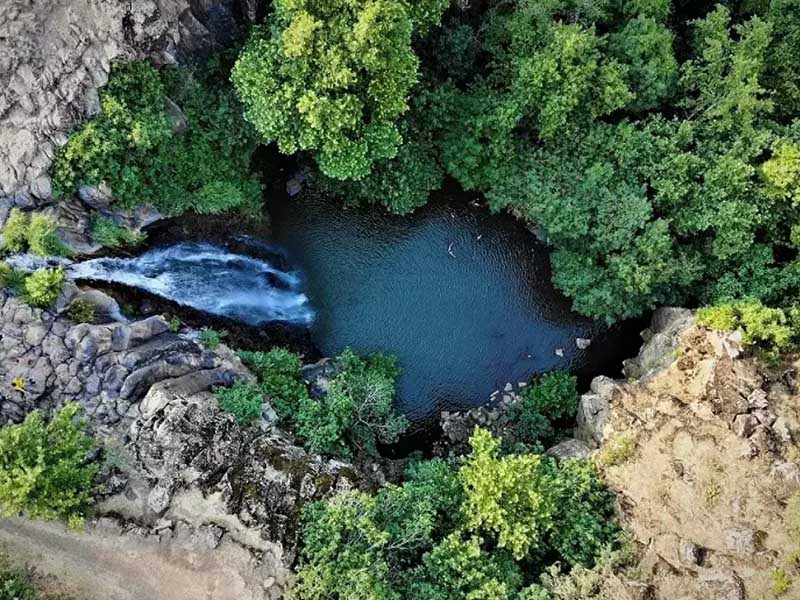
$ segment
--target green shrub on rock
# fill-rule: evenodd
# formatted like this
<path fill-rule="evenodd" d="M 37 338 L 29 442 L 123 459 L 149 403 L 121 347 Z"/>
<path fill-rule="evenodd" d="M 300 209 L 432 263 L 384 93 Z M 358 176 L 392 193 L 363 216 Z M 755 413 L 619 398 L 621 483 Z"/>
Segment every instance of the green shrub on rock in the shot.
<path fill-rule="evenodd" d="M 3 228 L 4 244 L 5 249 L 14 252 L 21 252 L 28 251 L 35 255 L 44 257 L 49 256 L 66 256 L 70 255 L 70 250 L 61 240 L 58 236 L 58 225 L 53 217 L 40 213 L 27 214 L 16 208 L 10 211 L 8 218 Z"/>
<path fill-rule="evenodd" d="M 408 426 L 408 420 L 394 411 L 395 382 L 399 372 L 395 359 L 378 353 L 365 360 L 347 349 L 337 359 L 342 365 L 340 372 L 335 376 L 326 394 L 319 400 L 308 397 L 303 399 L 293 419 L 295 431 L 312 451 L 349 457 L 351 448 L 371 454 L 377 454 L 377 443 L 395 443 Z"/>
<path fill-rule="evenodd" d="M 564 372 L 552 372 L 533 380 L 522 390 L 520 401 L 511 406 L 510 416 L 516 425 L 516 436 L 519 441 L 531 447 L 543 447 L 552 443 L 555 438 L 556 426 L 560 423 L 571 422 L 576 415 L 578 398 L 576 377 Z"/>
<path fill-rule="evenodd" d="M 134 231 L 116 223 L 112 220 L 101 215 L 97 215 L 92 221 L 91 234 L 93 241 L 106 247 L 113 248 L 124 246 L 133 246 L 142 243 L 146 238 L 146 234 Z"/>
<path fill-rule="evenodd" d="M 4 248 L 11 252 L 23 252 L 27 249 L 28 237 L 29 215 L 17 208 L 15 208 L 10 211 L 2 231 L 4 239 Z"/>
<path fill-rule="evenodd" d="M 32 273 L 25 278 L 23 289 L 23 298 L 32 305 L 41 308 L 47 308 L 58 298 L 65 280 L 64 270 L 60 268 L 50 269 L 43 268 Z"/>
<path fill-rule="evenodd" d="M 283 419 L 290 419 L 297 411 L 302 401 L 308 397 L 308 392 L 305 385 L 300 379 L 299 371 L 302 365 L 300 356 L 284 348 L 275 348 L 265 352 L 255 352 L 247 351 L 239 352 L 239 356 L 246 365 L 254 371 L 258 378 L 264 392 L 279 417 Z"/>
<path fill-rule="evenodd" d="M 98 466 L 89 462 L 87 457 L 95 442 L 85 434 L 85 423 L 77 418 L 79 407 L 74 404 L 67 404 L 46 424 L 39 410 L 30 413 L 22 424 L 0 427 L 0 514 L 7 516 L 22 513 L 32 518 L 43 519 L 73 519 L 80 516 L 92 501 L 92 490 Z"/>
<path fill-rule="evenodd" d="M 258 384 L 237 379 L 230 387 L 222 387 L 214 390 L 219 406 L 222 411 L 232 415 L 240 425 L 251 425 L 260 418 L 262 412 L 263 394 Z"/>
<path fill-rule="evenodd" d="M 726 331 L 739 331 L 742 335 L 742 344 L 769 359 L 776 360 L 784 353 L 794 349 L 800 341 L 800 307 L 770 308 L 755 300 L 743 300 L 724 303 L 700 309 L 697 316 L 698 322 L 710 328 Z"/>

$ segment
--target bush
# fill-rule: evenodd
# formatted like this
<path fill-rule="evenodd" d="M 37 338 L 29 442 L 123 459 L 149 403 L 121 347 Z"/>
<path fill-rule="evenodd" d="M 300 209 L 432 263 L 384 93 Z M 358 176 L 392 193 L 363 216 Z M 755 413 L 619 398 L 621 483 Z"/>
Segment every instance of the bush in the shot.
<path fill-rule="evenodd" d="M 36 213 L 31 216 L 28 231 L 27 239 L 30 252 L 38 256 L 68 256 L 70 252 L 69 248 L 61 241 L 57 234 L 58 228 L 55 219 L 44 214 Z"/>
<path fill-rule="evenodd" d="M 800 337 L 800 309 L 793 307 L 784 309 L 778 308 L 770 308 L 755 300 L 744 300 L 724 303 L 699 310 L 697 316 L 698 322 L 706 327 L 727 331 L 739 331 L 742 335 L 742 341 L 745 346 L 768 360 L 776 360 L 784 353 L 795 349 Z"/>
<path fill-rule="evenodd" d="M 227 335 L 226 332 L 220 332 L 213 329 L 214 328 L 203 327 L 200 331 L 198 337 L 199 342 L 207 349 L 213 351 L 219 346 L 223 338 Z"/>
<path fill-rule="evenodd" d="M 40 519 L 73 519 L 80 516 L 92 501 L 92 489 L 98 466 L 88 461 L 88 454 L 94 447 L 94 441 L 84 433 L 85 423 L 76 418 L 80 410 L 76 404 L 68 404 L 55 414 L 49 423 L 45 423 L 39 410 L 30 413 L 22 424 L 3 426 L 0 430 L 0 514 L 7 516 L 22 513 L 31 518 Z"/>
<path fill-rule="evenodd" d="M 65 280 L 65 275 L 61 268 L 54 269 L 40 269 L 32 273 L 25 278 L 23 289 L 23 297 L 26 301 L 34 306 L 41 308 L 47 308 L 58 298 Z"/>
<path fill-rule="evenodd" d="M 75 300 L 70 305 L 68 313 L 70 319 L 78 323 L 94 323 L 96 318 L 96 312 L 94 304 L 85 300 Z"/>
<path fill-rule="evenodd" d="M 69 248 L 58 237 L 58 227 L 54 218 L 40 213 L 27 214 L 16 208 L 10 211 L 9 216 L 4 226 L 3 231 L 5 248 L 12 252 L 23 252 L 27 250 L 38 256 L 68 256 L 70 252 Z"/>
<path fill-rule="evenodd" d="M 346 349 L 337 359 L 342 365 L 340 372 L 335 376 L 325 396 L 318 400 L 309 397 L 303 398 L 293 419 L 295 431 L 311 451 L 349 457 L 352 449 L 370 454 L 377 454 L 377 443 L 394 443 L 409 425 L 405 417 L 394 412 L 393 406 L 396 378 L 399 373 L 394 359 L 378 353 L 365 360 Z"/>
<path fill-rule="evenodd" d="M 2 231 L 4 238 L 4 248 L 11 252 L 25 252 L 28 242 L 28 236 L 29 216 L 18 208 L 14 208 L 10 211 Z"/>
<path fill-rule="evenodd" d="M 27 276 L 25 272 L 14 268 L 4 262 L 0 262 L 0 286 L 9 289 L 18 294 L 22 293 L 24 289 L 25 280 Z"/>
<path fill-rule="evenodd" d="M 302 401 L 308 398 L 308 392 L 305 385 L 300 379 L 299 373 L 301 365 L 300 356 L 284 348 L 274 348 L 267 352 L 240 352 L 239 355 L 243 362 L 256 373 L 263 390 L 280 419 L 289 419 L 296 414 Z"/>
<path fill-rule="evenodd" d="M 251 425 L 260 418 L 262 413 L 263 395 L 260 387 L 256 384 L 242 380 L 236 380 L 232 386 L 223 388 L 217 388 L 215 392 L 220 410 L 232 415 L 240 425 Z"/>
<path fill-rule="evenodd" d="M 93 241 L 105 247 L 116 248 L 123 246 L 134 246 L 144 242 L 147 237 L 145 233 L 134 231 L 123 226 L 117 224 L 112 220 L 101 215 L 97 215 L 92 221 L 91 234 Z"/>
<path fill-rule="evenodd" d="M 67 144 L 59 149 L 53 167 L 54 194 L 61 195 L 73 192 L 82 184 L 95 185 L 105 182 L 111 189 L 116 203 L 125 209 L 150 204 L 166 215 L 175 215 L 190 210 L 204 213 L 225 210 L 244 203 L 258 204 L 261 192 L 260 185 L 249 173 L 250 157 L 255 148 L 255 134 L 242 118 L 241 109 L 230 90 L 212 80 L 215 73 L 208 71 L 208 81 L 200 81 L 196 74 L 184 68 L 168 67 L 159 72 L 146 63 L 123 63 L 113 65 L 108 84 L 101 92 L 102 112 L 70 135 Z M 173 133 L 174 121 L 184 119 L 186 127 L 182 133 Z M 168 98 L 179 107 L 180 116 L 168 111 Z M 119 235 L 111 232 L 112 241 Z M 101 230 L 99 236 L 109 233 Z"/>
<path fill-rule="evenodd" d="M 551 372 L 531 381 L 522 391 L 520 401 L 512 406 L 510 415 L 516 426 L 516 437 L 522 443 L 531 446 L 540 447 L 550 445 L 555 440 L 555 426 L 560 423 L 571 423 L 576 416 L 578 398 L 576 377 L 564 372 Z"/>

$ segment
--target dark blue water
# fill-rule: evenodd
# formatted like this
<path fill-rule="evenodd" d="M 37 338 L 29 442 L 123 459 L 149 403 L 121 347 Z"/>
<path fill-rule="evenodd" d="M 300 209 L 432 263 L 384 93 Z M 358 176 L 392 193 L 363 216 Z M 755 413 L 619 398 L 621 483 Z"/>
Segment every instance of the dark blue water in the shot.
<path fill-rule="evenodd" d="M 415 420 L 445 409 L 459 409 L 485 403 L 494 390 L 550 370 L 566 368 L 586 378 L 601 373 L 617 375 L 622 359 L 635 353 L 637 325 L 610 329 L 570 311 L 570 301 L 551 286 L 548 250 L 518 222 L 508 215 L 493 215 L 464 201 L 434 202 L 411 216 L 397 217 L 376 208 L 343 209 L 340 203 L 314 197 L 274 200 L 270 206 L 273 232 L 271 241 L 285 250 L 289 263 L 301 275 L 302 287 L 316 315 L 311 325 L 314 339 L 325 355 L 334 355 L 348 346 L 363 354 L 380 350 L 396 354 L 402 370 L 399 386 L 398 408 Z M 591 345 L 583 351 L 576 344 L 576 338 L 591 338 Z"/>

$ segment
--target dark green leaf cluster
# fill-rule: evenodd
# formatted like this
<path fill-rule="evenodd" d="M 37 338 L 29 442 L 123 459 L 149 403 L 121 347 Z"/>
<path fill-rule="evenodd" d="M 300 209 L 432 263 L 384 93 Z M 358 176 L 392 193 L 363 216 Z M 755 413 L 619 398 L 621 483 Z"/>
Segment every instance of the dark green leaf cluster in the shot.
<path fill-rule="evenodd" d="M 101 215 L 96 215 L 92 221 L 91 230 L 91 235 L 94 242 L 110 248 L 116 248 L 126 246 L 134 246 L 143 242 L 147 237 L 145 233 L 132 230 L 122 225 L 117 224 L 111 219 Z"/>
<path fill-rule="evenodd" d="M 619 531 L 613 520 L 614 497 L 601 482 L 591 462 L 568 461 L 559 465 L 538 455 L 499 455 L 499 442 L 484 430 L 475 430 L 471 454 L 458 463 L 436 460 L 413 463 L 403 485 L 387 485 L 373 496 L 355 490 L 309 505 L 304 516 L 304 547 L 296 582 L 289 595 L 296 600 L 353 600 L 367 598 L 399 600 L 506 599 L 532 598 L 530 585 L 549 565 L 558 561 L 590 567 L 603 550 L 616 542 Z"/>
<path fill-rule="evenodd" d="M 257 205 L 260 201 L 260 184 L 249 174 L 250 158 L 255 148 L 255 135 L 243 119 L 240 108 L 231 91 L 212 83 L 204 84 L 191 72 L 183 68 L 171 67 L 158 71 L 146 63 L 114 64 L 107 86 L 101 92 L 102 112 L 70 135 L 68 142 L 58 151 L 53 168 L 53 182 L 56 195 L 75 192 L 79 186 L 105 183 L 112 189 L 116 205 L 127 208 L 150 204 L 165 214 L 172 215 L 191 210 L 201 213 L 214 213 L 245 205 Z"/>
<path fill-rule="evenodd" d="M 560 425 L 571 425 L 575 418 L 578 399 L 576 377 L 564 372 L 553 372 L 544 375 L 530 382 L 520 394 L 520 400 L 511 407 L 510 416 L 515 425 L 516 440 L 532 448 L 544 448 L 555 442 L 556 428 Z"/>
<path fill-rule="evenodd" d="M 256 373 L 259 380 L 258 392 L 267 397 L 278 415 L 294 432 L 310 451 L 349 458 L 354 452 L 377 455 L 377 443 L 393 444 L 408 427 L 408 420 L 394 411 L 395 384 L 399 371 L 394 359 L 380 353 L 366 359 L 359 357 L 348 349 L 335 359 L 338 371 L 332 379 L 326 392 L 319 397 L 312 397 L 299 374 L 301 363 L 299 356 L 285 349 L 276 348 L 266 352 L 240 352 L 239 356 Z"/>
<path fill-rule="evenodd" d="M 261 417 L 264 398 L 262 391 L 257 384 L 240 379 L 235 381 L 231 386 L 216 388 L 215 393 L 220 410 L 233 416 L 237 423 L 244 426 L 253 424 Z"/>
<path fill-rule="evenodd" d="M 88 461 L 88 456 L 94 445 L 94 441 L 84 433 L 85 423 L 77 418 L 79 407 L 74 404 L 68 404 L 55 414 L 49 422 L 45 422 L 39 411 L 34 411 L 28 415 L 23 423 L 0 427 L 0 515 L 9 516 L 21 513 L 35 519 L 74 519 L 81 516 L 92 501 L 92 493 L 97 465 Z"/>

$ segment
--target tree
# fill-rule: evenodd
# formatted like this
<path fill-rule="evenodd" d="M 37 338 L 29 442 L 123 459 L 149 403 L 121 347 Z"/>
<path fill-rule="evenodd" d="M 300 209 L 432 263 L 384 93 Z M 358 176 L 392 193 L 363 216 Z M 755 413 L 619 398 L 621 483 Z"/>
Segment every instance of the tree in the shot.
<path fill-rule="evenodd" d="M 312 151 L 323 174 L 336 179 L 359 179 L 368 175 L 376 161 L 394 158 L 402 141 L 397 121 L 408 109 L 408 95 L 417 78 L 418 60 L 411 48 L 413 33 L 425 31 L 438 21 L 448 2 L 441 0 L 406 1 L 400 0 L 372 0 L 366 3 L 349 0 L 328 0 L 317 3 L 306 0 L 278 0 L 265 26 L 256 28 L 233 69 L 232 79 L 245 108 L 245 115 L 267 142 L 276 142 L 282 152 L 290 154 L 301 150 Z"/>
<path fill-rule="evenodd" d="M 516 560 L 521 559 L 543 542 L 546 534 L 552 525 L 555 507 L 553 495 L 549 492 L 550 478 L 541 457 L 537 455 L 516 455 L 500 457 L 499 452 L 500 443 L 486 430 L 477 428 L 470 440 L 472 450 L 459 472 L 459 477 L 466 494 L 463 510 L 465 517 L 465 530 L 478 535 L 488 536 L 496 541 L 498 548 L 507 549 Z"/>

